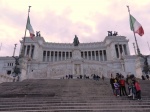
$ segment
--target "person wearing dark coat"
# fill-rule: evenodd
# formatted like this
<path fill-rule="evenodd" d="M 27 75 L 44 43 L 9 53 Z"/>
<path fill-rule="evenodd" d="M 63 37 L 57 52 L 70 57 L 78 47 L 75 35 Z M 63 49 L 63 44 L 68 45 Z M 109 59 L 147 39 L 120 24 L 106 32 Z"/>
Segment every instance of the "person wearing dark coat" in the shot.
<path fill-rule="evenodd" d="M 112 77 L 110 78 L 110 82 L 113 92 L 114 96 L 115 95 L 115 91 L 114 82 L 115 79 Z"/>

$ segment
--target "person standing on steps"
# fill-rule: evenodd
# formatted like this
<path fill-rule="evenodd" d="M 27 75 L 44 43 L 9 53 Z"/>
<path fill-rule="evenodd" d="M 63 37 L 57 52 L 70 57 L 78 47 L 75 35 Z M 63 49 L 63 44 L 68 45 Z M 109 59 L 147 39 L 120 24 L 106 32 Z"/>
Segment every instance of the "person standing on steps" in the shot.
<path fill-rule="evenodd" d="M 140 82 L 136 80 L 135 82 L 136 94 L 136 98 L 139 100 L 141 100 L 141 88 L 139 83 Z"/>
<path fill-rule="evenodd" d="M 115 96 L 115 92 L 114 81 L 115 80 L 113 76 L 111 74 L 110 82 L 113 92 L 113 93 Z"/>
<path fill-rule="evenodd" d="M 120 92 L 119 94 L 119 84 L 116 79 L 114 81 L 115 93 L 116 96 L 119 96 Z"/>
<path fill-rule="evenodd" d="M 135 100 L 136 94 L 136 89 L 135 85 L 136 79 L 133 73 L 130 77 L 132 81 L 132 99 Z"/>
<path fill-rule="evenodd" d="M 125 85 L 125 81 L 123 77 L 121 77 L 119 81 L 120 87 L 120 96 L 123 96 L 121 95 L 126 96 L 127 96 Z"/>
<path fill-rule="evenodd" d="M 132 81 L 129 74 L 128 76 L 127 74 L 126 82 L 128 86 L 128 95 L 129 97 L 132 96 Z"/>

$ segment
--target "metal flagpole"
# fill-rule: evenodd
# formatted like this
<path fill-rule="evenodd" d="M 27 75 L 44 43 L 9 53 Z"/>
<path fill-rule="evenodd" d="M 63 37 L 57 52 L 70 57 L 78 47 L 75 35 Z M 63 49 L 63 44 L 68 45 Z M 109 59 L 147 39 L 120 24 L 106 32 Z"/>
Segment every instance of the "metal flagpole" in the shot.
<path fill-rule="evenodd" d="M 137 48 L 137 54 L 140 55 L 141 54 L 140 51 L 137 41 L 136 36 L 134 30 L 133 23 L 130 15 L 130 11 L 129 6 L 127 6 L 129 14 L 131 24 L 133 28 L 133 32 L 135 40 L 135 41 Z"/>
<path fill-rule="evenodd" d="M 137 54 L 136 51 L 135 43 L 133 43 L 133 47 L 135 52 L 135 56 Z"/>
<path fill-rule="evenodd" d="M 150 47 L 148 42 L 147 42 L 149 50 L 150 52 Z"/>
<path fill-rule="evenodd" d="M 0 47 L 0 51 L 1 51 L 2 43 L 1 43 Z"/>
<path fill-rule="evenodd" d="M 26 34 L 27 28 L 27 26 L 29 15 L 30 10 L 31 6 L 29 6 L 28 13 L 26 26 L 25 30 L 25 34 L 23 38 L 23 43 L 21 52 L 20 57 L 24 57 L 24 46 Z"/>

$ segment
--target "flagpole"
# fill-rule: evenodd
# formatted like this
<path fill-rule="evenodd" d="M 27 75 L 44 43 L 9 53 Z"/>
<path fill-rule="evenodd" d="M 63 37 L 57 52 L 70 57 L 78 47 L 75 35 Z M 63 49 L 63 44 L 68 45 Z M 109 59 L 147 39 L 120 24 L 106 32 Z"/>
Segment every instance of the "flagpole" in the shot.
<path fill-rule="evenodd" d="M 137 54 L 136 51 L 135 43 L 133 43 L 133 47 L 135 52 L 135 56 Z"/>
<path fill-rule="evenodd" d="M 26 24 L 25 33 L 23 39 L 23 43 L 21 52 L 20 57 L 24 57 L 24 47 L 26 34 L 27 28 L 27 22 Z M 28 19 L 31 6 L 30 5 L 28 11 L 27 21 L 28 23 Z"/>
<path fill-rule="evenodd" d="M 129 6 L 127 6 L 129 14 L 130 20 L 131 20 L 131 24 L 133 29 L 133 33 L 134 35 L 135 41 L 137 48 L 137 54 L 140 55 L 141 54 L 140 51 L 137 41 L 136 36 L 134 30 L 133 23 L 130 15 L 130 11 Z"/>
<path fill-rule="evenodd" d="M 0 51 L 1 51 L 2 43 L 1 43 L 0 47 Z"/>
<path fill-rule="evenodd" d="M 149 50 L 150 52 L 150 47 L 148 42 L 147 42 Z"/>

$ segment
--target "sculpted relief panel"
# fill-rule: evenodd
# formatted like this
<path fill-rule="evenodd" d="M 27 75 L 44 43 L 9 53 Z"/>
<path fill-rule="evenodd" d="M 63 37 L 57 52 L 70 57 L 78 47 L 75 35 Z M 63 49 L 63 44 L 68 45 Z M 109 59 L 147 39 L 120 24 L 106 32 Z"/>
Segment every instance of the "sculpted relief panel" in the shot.
<path fill-rule="evenodd" d="M 78 59 L 77 60 L 80 59 L 81 59 L 81 54 L 80 50 L 74 50 L 73 53 L 73 59 L 76 59 L 74 60 Z"/>

